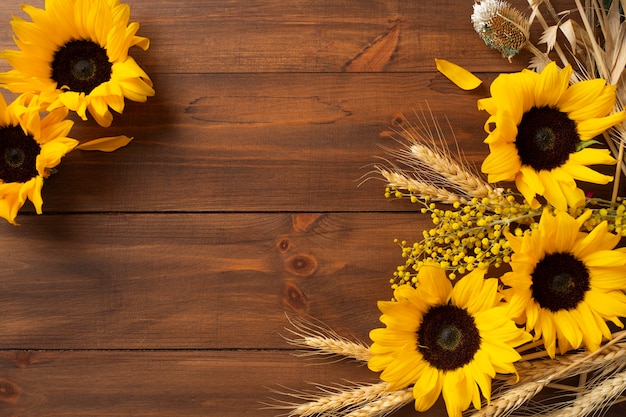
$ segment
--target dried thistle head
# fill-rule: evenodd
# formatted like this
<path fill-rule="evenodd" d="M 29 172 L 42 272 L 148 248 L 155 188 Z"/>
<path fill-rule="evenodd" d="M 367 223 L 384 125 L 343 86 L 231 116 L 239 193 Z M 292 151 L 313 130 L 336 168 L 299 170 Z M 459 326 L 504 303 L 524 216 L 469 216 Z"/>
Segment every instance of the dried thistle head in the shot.
<path fill-rule="evenodd" d="M 510 60 L 515 55 L 525 46 L 529 38 L 530 22 L 521 12 L 511 6 L 508 2 L 501 0 L 476 0 L 473 8 L 474 10 L 471 19 L 474 29 L 488 46 L 501 52 L 504 57 Z"/>

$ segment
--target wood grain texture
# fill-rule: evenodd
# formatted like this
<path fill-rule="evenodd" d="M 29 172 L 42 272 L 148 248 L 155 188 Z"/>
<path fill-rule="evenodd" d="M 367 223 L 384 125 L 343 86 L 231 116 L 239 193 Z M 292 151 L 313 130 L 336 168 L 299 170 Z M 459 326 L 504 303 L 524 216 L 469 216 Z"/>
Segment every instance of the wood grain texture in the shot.
<path fill-rule="evenodd" d="M 408 72 L 432 72 L 434 58 L 449 58 L 478 72 L 505 71 L 512 69 L 507 61 L 486 48 L 469 23 L 473 1 L 445 0 L 434 2 L 421 2 L 397 0 L 372 0 L 365 4 L 359 0 L 323 0 L 319 1 L 295 0 L 286 5 L 278 1 L 251 0 L 247 1 L 191 0 L 182 3 L 177 0 L 136 0 L 129 2 L 132 6 L 131 19 L 141 24 L 140 35 L 151 39 L 151 49 L 146 53 L 139 51 L 134 54 L 150 73 L 169 73 L 338 72 L 350 69 L 350 65 L 360 57 L 381 48 L 380 42 L 391 32 L 397 41 L 383 43 L 385 64 L 360 69 L 371 71 Z M 0 19 L 8 20 L 12 14 L 24 16 L 17 7 L 20 3 L 14 0 L 6 0 L 0 7 Z M 0 28 L 0 48 L 14 48 L 9 27 Z M 527 54 L 515 60 L 517 66 L 524 65 L 528 58 Z M 44 0 L 32 0 L 29 4 L 42 7 Z M 526 9 L 525 1 L 517 0 L 514 3 Z"/>
<path fill-rule="evenodd" d="M 179 416 L 183 417 L 204 416 L 238 417 L 245 416 L 271 417 L 283 412 L 269 409 L 264 403 L 274 403 L 279 399 L 287 399 L 271 390 L 284 390 L 284 384 L 295 390 L 313 390 L 317 384 L 334 385 L 341 379 L 357 382 L 376 382 L 372 373 L 362 366 L 349 362 L 322 365 L 292 356 L 283 351 L 267 352 L 239 352 L 236 356 L 229 352 L 203 351 L 171 352 L 152 351 L 148 352 L 35 352 L 5 353 L 0 355 L 3 376 L 0 380 L 0 410 L 6 415 L 57 417 L 61 415 L 84 417 L 100 415 L 119 417 Z M 441 415 L 444 406 L 440 401 L 425 417 Z M 397 413 L 397 417 L 416 415 L 410 406 Z M 324 369 L 329 366 L 334 368 L 332 379 Z M 272 369 L 271 379 L 267 374 L 267 369 Z"/>
<path fill-rule="evenodd" d="M 201 348 L 222 349 L 287 348 L 279 333 L 287 324 L 285 312 L 311 315 L 340 330 L 367 341 L 368 330 L 378 324 L 377 298 L 390 296 L 388 281 L 397 264 L 403 263 L 395 238 L 416 239 L 423 221 L 417 221 L 415 230 L 404 231 L 405 225 L 415 221 L 414 214 L 353 214 L 347 213 L 253 214 L 137 214 L 25 216 L 21 228 L 3 228 L 3 245 L 8 248 L 7 256 L 0 260 L 0 269 L 5 272 L 0 293 L 0 316 L 5 318 L 0 324 L 0 349 L 102 349 Z M 380 237 L 372 242 L 368 237 L 374 234 Z"/>
<path fill-rule="evenodd" d="M 82 141 L 121 133 L 135 138 L 130 145 L 113 153 L 72 152 L 43 186 L 44 215 L 38 217 L 27 204 L 18 217 L 19 228 L 0 222 L 0 318 L 0 417 L 136 417 L 221 417 L 274 416 L 280 413 L 261 407 L 280 386 L 306 391 L 318 384 L 377 381 L 377 375 L 350 361 L 321 366 L 293 356 L 294 348 L 285 341 L 286 313 L 318 319 L 348 338 L 368 342 L 368 332 L 379 325 L 376 300 L 391 298 L 388 280 L 402 259 L 394 238 L 417 240 L 430 221 L 406 201 L 385 200 L 382 181 L 364 181 L 385 146 L 397 146 L 393 139 L 381 136 L 396 115 L 431 110 L 444 129 L 452 145 L 455 139 L 470 163 L 478 165 L 487 152 L 483 125 L 487 116 L 476 109 L 476 99 L 489 95 L 488 86 L 498 72 L 520 70 L 529 57 L 524 53 L 510 64 L 485 46 L 470 26 L 472 0 L 330 0 L 289 2 L 270 0 L 130 0 L 131 20 L 142 24 L 138 34 L 152 40 L 148 52 L 135 48 L 130 52 L 153 79 L 157 95 L 144 103 L 129 103 L 108 130 L 77 119 L 70 135 Z M 434 58 L 447 58 L 477 73 L 485 83 L 474 92 L 461 92 L 435 70 Z M 9 23 L 12 15 L 25 17 L 18 0 L 0 1 L 0 50 L 15 48 Z M 441 400 L 427 415 L 445 415 Z M 415 415 L 410 405 L 395 415 L 403 417 Z M 526 2 L 517 0 L 512 2 L 526 11 Z M 31 0 L 27 3 L 42 7 L 44 0 Z M 0 59 L 0 72 L 10 69 Z"/>

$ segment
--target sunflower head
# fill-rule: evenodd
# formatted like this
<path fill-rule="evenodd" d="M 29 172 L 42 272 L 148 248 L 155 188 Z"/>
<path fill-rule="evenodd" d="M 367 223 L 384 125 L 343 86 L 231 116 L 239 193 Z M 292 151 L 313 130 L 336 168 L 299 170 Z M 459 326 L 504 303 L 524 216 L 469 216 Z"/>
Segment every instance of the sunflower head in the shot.
<path fill-rule="evenodd" d="M 536 339 L 543 338 L 546 349 L 551 357 L 555 356 L 557 345 L 561 353 L 583 345 L 591 351 L 599 347 L 603 337 L 610 338 L 611 333 L 606 323 L 607 319 L 622 327 L 619 317 L 626 316 L 626 297 L 623 292 L 626 288 L 626 252 L 615 248 L 621 238 L 609 232 L 606 221 L 598 225 L 589 233 L 579 232 L 580 226 L 590 217 L 590 210 L 576 219 L 561 211 L 555 215 L 545 209 L 540 221 L 538 229 L 521 237 L 507 236 L 514 251 L 510 265 L 512 270 L 502 276 L 502 282 L 511 288 L 505 291 L 510 314 L 526 325 L 526 329 L 533 332 Z"/>
<path fill-rule="evenodd" d="M 0 95 L 0 216 L 13 224 L 19 210 L 28 198 L 33 204 L 37 213 L 41 214 L 43 201 L 41 195 L 41 190 L 44 178 L 48 177 L 52 169 L 60 163 L 60 159 L 77 145 L 79 141 L 66 137 L 74 123 L 65 119 L 68 113 L 67 109 L 62 108 L 52 111 L 42 119 L 39 112 L 40 104 L 35 96 L 27 99 L 22 96 L 7 105 L 4 98 Z"/>
<path fill-rule="evenodd" d="M 449 416 L 458 417 L 472 402 L 475 408 L 481 408 L 481 394 L 490 401 L 491 381 L 496 372 L 511 373 L 516 371 L 512 363 L 520 358 L 514 347 L 531 340 L 530 335 L 518 328 L 506 314 L 498 288 L 498 279 L 484 279 L 485 269 L 476 269 L 458 281 L 453 288 L 443 269 L 427 266 L 419 269 L 417 288 L 407 285 L 400 285 L 394 292 L 394 301 L 382 301 L 378 304 L 382 314 L 380 319 L 387 327 L 372 330 L 369 335 L 374 342 L 370 349 L 373 355 L 367 365 L 374 371 L 382 371 L 381 379 L 389 383 L 391 389 L 399 389 L 412 385 L 416 410 L 423 411 L 428 410 L 442 393 Z"/>
<path fill-rule="evenodd" d="M 111 109 L 119 113 L 123 112 L 125 99 L 142 102 L 154 94 L 151 80 L 128 53 L 129 48 L 136 45 L 146 50 L 149 45 L 148 39 L 134 35 L 140 27 L 137 23 L 129 23 L 130 10 L 128 5 L 120 4 L 119 0 L 47 0 L 43 10 L 30 6 L 23 6 L 23 10 L 31 17 L 31 22 L 17 17 L 11 21 L 19 51 L 5 50 L 0 55 L 10 63 L 13 69 L 0 74 L 0 86 L 16 93 L 37 92 L 49 111 L 63 106 L 75 112 L 85 120 L 87 110 L 101 126 L 109 126 L 112 121 Z"/>
<path fill-rule="evenodd" d="M 482 171 L 487 174 L 490 182 L 515 181 L 517 187 L 532 207 L 538 208 L 540 204 L 536 197 L 543 196 L 547 202 L 560 210 L 580 206 L 584 200 L 584 192 L 576 186 L 578 180 L 599 184 L 607 184 L 613 178 L 594 171 L 588 165 L 616 163 L 608 150 L 590 147 L 593 138 L 626 119 L 625 111 L 611 113 L 615 100 L 615 86 L 609 86 L 601 79 L 583 81 L 570 85 L 572 70 L 569 66 L 560 70 L 553 61 L 541 73 L 525 70 L 518 73 L 498 75 L 490 87 L 491 97 L 479 100 L 478 107 L 491 115 L 484 126 L 488 136 L 484 141 L 489 145 L 490 153 L 482 163 Z"/>

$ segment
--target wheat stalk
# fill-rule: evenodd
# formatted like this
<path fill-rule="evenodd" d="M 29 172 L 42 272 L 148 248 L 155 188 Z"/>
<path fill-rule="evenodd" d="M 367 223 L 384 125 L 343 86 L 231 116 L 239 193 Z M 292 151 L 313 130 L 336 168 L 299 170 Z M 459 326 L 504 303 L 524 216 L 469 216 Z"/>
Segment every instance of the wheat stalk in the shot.
<path fill-rule="evenodd" d="M 605 406 L 621 394 L 626 390 L 626 371 L 622 371 L 609 378 L 605 379 L 594 388 L 579 396 L 571 402 L 571 404 L 548 415 L 550 417 L 582 417 L 595 412 Z"/>
<path fill-rule="evenodd" d="M 593 371 L 605 367 L 611 363 L 621 363 L 626 360 L 626 343 L 618 343 L 618 344 L 602 348 L 598 354 L 592 358 L 588 358 L 589 352 L 576 353 L 567 355 L 559 356 L 552 360 L 530 361 L 523 361 L 517 363 L 520 382 L 540 379 L 560 371 L 574 363 L 580 363 L 580 367 L 571 369 L 570 373 L 561 374 L 561 378 L 566 378 L 574 375 Z"/>

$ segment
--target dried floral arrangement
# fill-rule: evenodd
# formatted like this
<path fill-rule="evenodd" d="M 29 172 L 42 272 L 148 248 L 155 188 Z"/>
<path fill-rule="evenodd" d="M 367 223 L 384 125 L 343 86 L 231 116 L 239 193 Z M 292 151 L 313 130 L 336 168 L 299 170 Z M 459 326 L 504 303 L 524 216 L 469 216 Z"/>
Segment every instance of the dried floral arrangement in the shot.
<path fill-rule="evenodd" d="M 43 202 L 41 191 L 45 178 L 54 173 L 62 158 L 73 150 L 96 150 L 110 152 L 128 144 L 133 139 L 125 136 L 104 137 L 83 142 L 68 136 L 75 122 L 67 117 L 73 111 L 81 120 L 88 120 L 87 113 L 102 127 L 109 127 L 114 119 L 110 109 L 122 114 L 126 99 L 144 103 L 154 92 L 151 80 L 127 52 L 135 45 L 147 51 L 150 40 L 136 35 L 140 25 L 135 22 L 129 23 L 130 7 L 117 0 L 46 0 L 44 10 L 25 4 L 21 9 L 30 17 L 30 21 L 14 16 L 11 24 L 17 49 L 1 51 L 0 55 L 13 69 L 0 73 L 0 87 L 14 94 L 14 100 L 8 103 L 4 96 L 0 95 L 0 216 L 16 226 L 16 215 L 27 200 L 31 201 L 37 213 L 41 215 Z"/>
<path fill-rule="evenodd" d="M 619 331 L 626 313 L 626 248 L 619 243 L 626 234 L 626 202 L 619 194 L 620 177 L 626 172 L 624 165 L 626 82 L 626 45 L 625 0 L 572 0 L 572 9 L 557 11 L 548 0 L 530 0 L 528 17 L 503 0 L 476 0 L 470 22 L 486 44 L 509 59 L 525 48 L 533 55 L 526 70 L 499 75 L 490 85 L 490 96 L 479 100 L 489 152 L 477 173 L 462 157 L 451 151 L 436 118 L 425 112 L 413 123 L 403 120 L 391 133 L 403 147 L 390 150 L 376 170 L 387 184 L 386 197 L 410 200 L 432 218 L 433 227 L 424 231 L 420 242 L 398 241 L 405 261 L 393 274 L 390 301 L 379 301 L 381 328 L 370 330 L 371 346 L 350 341 L 327 328 L 301 318 L 290 319 L 290 342 L 312 354 L 354 358 L 380 374 L 379 383 L 349 386 L 321 387 L 315 392 L 281 392 L 288 397 L 271 405 L 289 416 L 370 417 L 387 415 L 412 402 L 417 411 L 427 411 L 442 396 L 449 417 L 528 415 L 571 416 L 598 415 L 617 402 L 626 388 L 626 331 Z M 461 88 L 474 89 L 482 80 L 447 60 L 437 60 L 437 69 Z M 588 183 L 609 188 L 611 198 L 601 199 L 585 191 Z M 546 401 L 534 401 L 544 388 L 561 389 L 559 396 Z M 532 25 L 541 25 L 542 37 L 534 43 L 529 32 Z M 594 165 L 615 166 L 614 176 L 594 170 Z"/>

